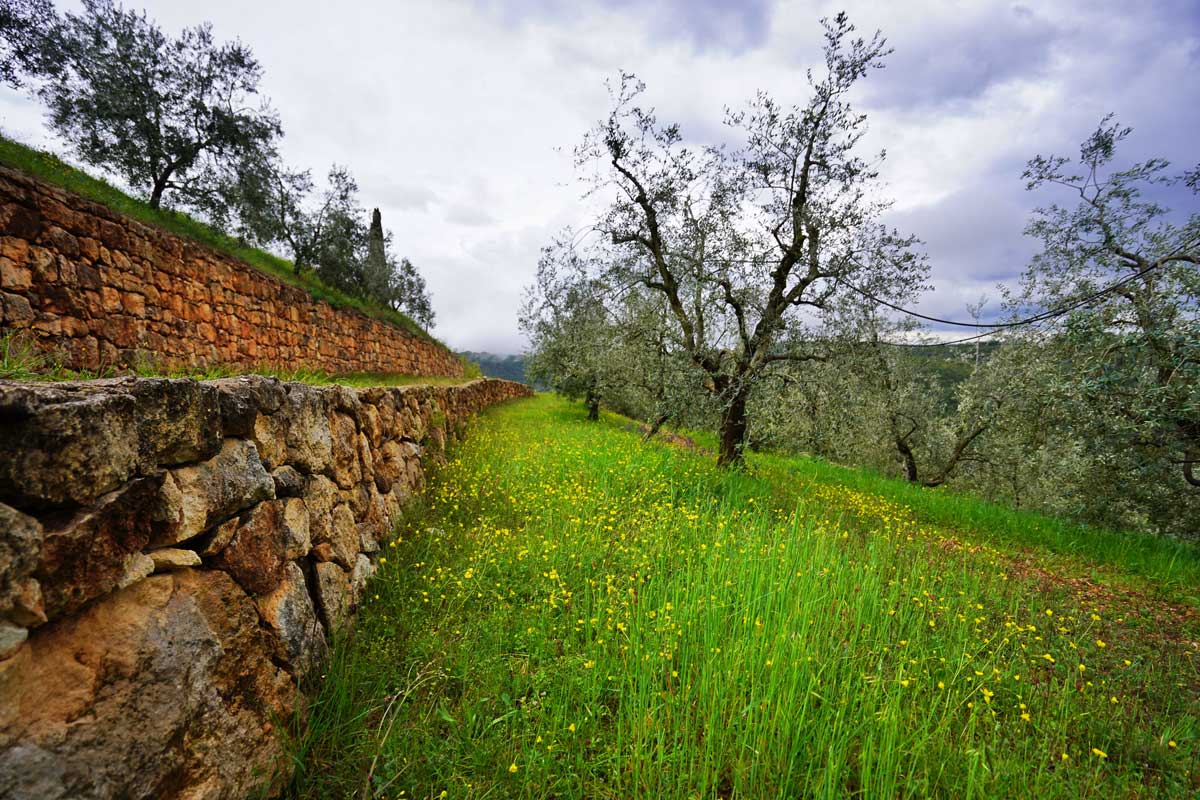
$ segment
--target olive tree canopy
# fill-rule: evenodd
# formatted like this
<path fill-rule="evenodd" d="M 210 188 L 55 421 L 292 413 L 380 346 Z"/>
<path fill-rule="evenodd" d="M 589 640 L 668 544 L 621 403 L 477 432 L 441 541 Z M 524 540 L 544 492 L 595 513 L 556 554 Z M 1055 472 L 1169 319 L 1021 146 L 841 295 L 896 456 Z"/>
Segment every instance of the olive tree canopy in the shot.
<path fill-rule="evenodd" d="M 248 47 L 238 41 L 216 43 L 209 23 L 183 30 L 177 38 L 171 38 L 143 13 L 128 10 L 110 0 L 83 0 L 82 12 L 57 17 L 36 43 L 37 57 L 23 60 L 47 106 L 50 126 L 73 146 L 82 161 L 116 173 L 145 195 L 151 207 L 157 208 L 166 199 L 220 216 L 226 200 L 224 186 L 243 164 L 268 161 L 281 130 L 276 114 L 266 102 L 256 97 L 262 70 Z"/>

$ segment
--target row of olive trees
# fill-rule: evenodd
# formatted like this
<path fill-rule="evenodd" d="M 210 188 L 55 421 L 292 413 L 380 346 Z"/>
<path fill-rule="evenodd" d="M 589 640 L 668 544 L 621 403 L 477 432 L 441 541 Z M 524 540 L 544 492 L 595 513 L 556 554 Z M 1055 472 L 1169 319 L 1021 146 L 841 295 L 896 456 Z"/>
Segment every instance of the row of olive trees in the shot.
<path fill-rule="evenodd" d="M 726 122 L 745 139 L 741 148 L 688 148 L 677 126 L 659 124 L 652 111 L 635 105 L 642 86 L 627 75 L 614 90 L 614 108 L 576 152 L 608 206 L 585 236 L 565 235 L 545 250 L 521 320 L 531 343 L 531 373 L 571 396 L 585 398 L 593 417 L 602 402 L 657 426 L 667 421 L 717 429 L 722 464 L 738 464 L 748 443 L 810 452 L 844 463 L 870 466 L 926 486 L 957 485 L 988 496 L 1105 523 L 1194 536 L 1200 514 L 1200 217 L 1173 214 L 1146 194 L 1197 189 L 1199 170 L 1173 177 L 1159 158 L 1121 170 L 1113 167 L 1115 150 L 1128 131 L 1105 120 L 1084 144 L 1077 164 L 1061 157 L 1034 157 L 1025 174 L 1030 190 L 1052 185 L 1073 192 L 1073 203 L 1039 208 L 1026 231 L 1043 245 L 1006 303 L 1014 327 L 986 348 L 961 354 L 963 379 L 950 389 L 932 372 L 917 323 L 891 310 L 909 303 L 925 288 L 926 266 L 912 239 L 880 226 L 874 164 L 854 155 L 865 119 L 850 109 L 845 95 L 887 52 L 882 38 L 852 39 L 852 26 L 841 16 L 826 24 L 826 64 L 806 105 L 784 109 L 762 94 Z"/>
<path fill-rule="evenodd" d="M 283 134 L 277 113 L 258 92 L 263 70 L 249 48 L 239 41 L 217 42 L 207 22 L 170 37 L 148 16 L 109 0 L 83 0 L 81 11 L 58 14 L 49 0 L 0 0 L 0 80 L 13 87 L 28 87 L 46 105 L 48 127 L 68 143 L 83 162 L 115 174 L 156 208 L 166 205 L 187 209 L 248 242 L 286 252 L 298 273 L 313 268 L 327 284 L 406 312 L 428 327 L 433 317 L 423 280 L 409 261 L 392 261 L 371 234 L 354 179 L 345 167 L 332 166 L 324 191 L 318 191 L 310 171 L 289 169 L 279 157 L 278 146 Z"/>

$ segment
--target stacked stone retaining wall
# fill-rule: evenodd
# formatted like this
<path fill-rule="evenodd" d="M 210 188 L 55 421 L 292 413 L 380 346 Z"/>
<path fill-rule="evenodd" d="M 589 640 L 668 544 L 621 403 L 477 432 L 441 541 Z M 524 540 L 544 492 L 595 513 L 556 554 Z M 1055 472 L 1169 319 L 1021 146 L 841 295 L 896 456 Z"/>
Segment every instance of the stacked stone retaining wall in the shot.
<path fill-rule="evenodd" d="M 298 686 L 325 658 L 330 633 L 350 623 L 396 513 L 424 485 L 426 469 L 462 430 L 468 417 L 488 405 L 531 394 L 527 386 L 485 378 L 455 386 L 351 389 L 244 377 L 217 381 L 126 379 L 54 384 L 0 383 L 0 798 L 242 798 L 261 788 L 276 789 L 288 771 L 276 725 L 291 718 L 299 700 Z"/>
<path fill-rule="evenodd" d="M 200 367 L 227 365 L 249 367 L 301 365 L 335 374 L 378 373 L 462 377 L 463 363 L 443 345 L 351 309 L 333 307 L 230 256 L 136 220 L 14 170 L 0 167 L 0 333 L 19 333 L 71 368 L 95 371 L 150 360 L 158 367 Z"/>

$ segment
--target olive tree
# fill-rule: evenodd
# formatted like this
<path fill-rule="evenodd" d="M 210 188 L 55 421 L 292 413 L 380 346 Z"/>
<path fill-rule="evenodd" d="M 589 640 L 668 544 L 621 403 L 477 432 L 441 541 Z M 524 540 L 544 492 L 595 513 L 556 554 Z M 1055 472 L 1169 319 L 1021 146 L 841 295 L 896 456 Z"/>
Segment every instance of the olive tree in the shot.
<path fill-rule="evenodd" d="M 1149 196 L 1169 188 L 1197 190 L 1195 172 L 1170 176 L 1168 162 L 1158 157 L 1120 169 L 1113 167 L 1117 146 L 1132 132 L 1106 117 L 1082 145 L 1078 162 L 1061 156 L 1034 157 L 1024 173 L 1029 189 L 1055 189 L 1069 201 L 1039 207 L 1027 229 L 1043 246 L 1024 273 L 1020 292 L 1009 299 L 1013 309 L 1067 307 L 1085 300 L 1086 304 L 1046 324 L 1034 336 L 1056 342 L 1062 359 L 1070 364 L 1058 389 L 1080 410 L 1071 422 L 1073 434 L 1097 450 L 1097 461 L 1126 462 L 1126 477 L 1132 484 L 1161 482 L 1171 470 L 1179 486 L 1200 495 L 1200 310 L 1200 213 L 1176 214 Z"/>
<path fill-rule="evenodd" d="M 653 110 L 637 104 L 645 86 L 626 73 L 613 88 L 613 108 L 575 151 L 580 168 L 596 167 L 593 189 L 611 200 L 594 225 L 607 237 L 601 252 L 591 259 L 601 283 L 617 292 L 636 285 L 661 295 L 669 311 L 678 347 L 705 377 L 706 390 L 720 408 L 718 462 L 726 466 L 741 463 L 749 425 L 748 404 L 753 390 L 776 365 L 822 358 L 825 349 L 818 313 L 852 284 L 877 296 L 901 300 L 916 291 L 925 276 L 924 260 L 912 250 L 916 240 L 887 229 L 879 220 L 888 203 L 877 196 L 877 164 L 856 154 L 865 131 L 865 117 L 852 109 L 847 96 L 854 84 L 880 65 L 888 50 L 882 35 L 856 39 L 845 14 L 825 22 L 824 69 L 809 73 L 811 96 L 806 104 L 784 107 L 762 92 L 742 110 L 727 112 L 726 124 L 744 140 L 740 147 L 688 146 L 677 124 L 660 124 Z"/>
<path fill-rule="evenodd" d="M 527 290 L 519 325 L 531 344 L 525 370 L 532 381 L 542 383 L 571 399 L 583 398 L 590 420 L 598 421 L 601 399 L 611 384 L 606 362 L 616 330 L 601 299 L 607 290 L 600 282 L 587 277 L 588 269 L 582 258 L 569 247 L 568 236 L 543 249 L 535 283 Z"/>
<path fill-rule="evenodd" d="M 24 58 L 23 65 L 35 81 L 37 94 L 47 106 L 50 127 L 69 142 L 84 162 L 115 172 L 147 197 L 150 206 L 157 209 L 167 197 L 178 203 L 218 214 L 226 198 L 222 187 L 240 163 L 269 160 L 281 130 L 276 114 L 265 101 L 256 99 L 262 69 L 248 47 L 238 41 L 217 43 L 208 23 L 184 30 L 173 39 L 143 13 L 128 10 L 110 0 L 83 0 L 81 11 L 53 20 L 53 35 L 38 36 L 35 57 Z"/>

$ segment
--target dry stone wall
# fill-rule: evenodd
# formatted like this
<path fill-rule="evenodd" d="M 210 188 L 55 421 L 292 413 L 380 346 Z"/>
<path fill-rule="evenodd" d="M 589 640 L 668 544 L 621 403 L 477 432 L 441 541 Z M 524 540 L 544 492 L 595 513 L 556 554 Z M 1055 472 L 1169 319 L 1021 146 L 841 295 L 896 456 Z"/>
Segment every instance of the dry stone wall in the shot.
<path fill-rule="evenodd" d="M 0 798 L 242 798 L 264 786 L 277 789 L 287 770 L 275 725 L 291 717 L 299 702 L 298 684 L 323 660 L 330 632 L 350 623 L 392 519 L 408 498 L 423 488 L 426 468 L 462 430 L 468 417 L 485 406 L 530 394 L 522 384 L 485 378 L 455 386 L 352 389 L 285 383 L 259 376 L 213 381 L 125 379 L 53 384 L 0 383 Z"/>
<path fill-rule="evenodd" d="M 163 367 L 230 365 L 257 366 L 300 365 L 337 374 L 361 372 L 459 377 L 464 373 L 461 361 L 443 346 L 350 309 L 337 309 L 217 251 L 137 221 L 23 174 L 0 166 L 0 331 L 22 331 L 44 349 L 53 350 L 70 368 L 90 370 L 125 365 L 147 356 Z"/>

